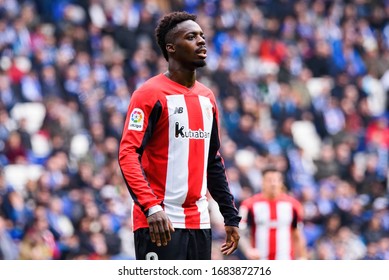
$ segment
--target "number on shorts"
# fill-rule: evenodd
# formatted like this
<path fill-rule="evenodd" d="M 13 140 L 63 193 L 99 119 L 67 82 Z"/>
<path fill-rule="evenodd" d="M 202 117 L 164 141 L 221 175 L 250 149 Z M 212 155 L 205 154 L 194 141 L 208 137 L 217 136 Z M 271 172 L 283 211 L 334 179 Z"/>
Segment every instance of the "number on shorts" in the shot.
<path fill-rule="evenodd" d="M 154 252 L 150 252 L 146 254 L 146 260 L 158 260 L 158 255 Z"/>

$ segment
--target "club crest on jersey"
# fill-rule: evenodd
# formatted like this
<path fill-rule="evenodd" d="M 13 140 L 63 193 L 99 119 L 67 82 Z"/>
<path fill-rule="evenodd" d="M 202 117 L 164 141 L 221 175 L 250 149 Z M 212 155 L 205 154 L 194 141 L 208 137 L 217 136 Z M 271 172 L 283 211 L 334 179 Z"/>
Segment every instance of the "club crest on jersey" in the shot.
<path fill-rule="evenodd" d="M 128 126 L 128 130 L 131 130 L 142 131 L 144 122 L 144 113 L 141 109 L 137 108 L 134 108 L 130 116 L 129 124 Z"/>

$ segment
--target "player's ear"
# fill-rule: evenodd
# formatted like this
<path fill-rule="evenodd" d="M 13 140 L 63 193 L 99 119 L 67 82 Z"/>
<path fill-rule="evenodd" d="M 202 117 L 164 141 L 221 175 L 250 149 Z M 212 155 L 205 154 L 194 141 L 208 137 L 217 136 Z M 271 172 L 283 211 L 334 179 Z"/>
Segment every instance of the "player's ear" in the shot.
<path fill-rule="evenodd" d="M 170 43 L 168 43 L 167 42 L 166 47 L 167 52 L 171 54 L 175 52 L 175 48 L 174 44 Z"/>

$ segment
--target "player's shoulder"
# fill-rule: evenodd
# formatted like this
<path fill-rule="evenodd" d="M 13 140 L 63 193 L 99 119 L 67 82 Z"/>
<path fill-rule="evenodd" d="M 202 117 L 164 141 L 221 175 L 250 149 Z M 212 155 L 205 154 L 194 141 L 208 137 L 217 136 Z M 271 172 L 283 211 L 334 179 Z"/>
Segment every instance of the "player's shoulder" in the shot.
<path fill-rule="evenodd" d="M 131 97 L 131 103 L 137 106 L 147 106 L 147 104 L 152 107 L 157 101 L 163 100 L 162 96 L 165 85 L 165 82 L 161 76 L 163 74 L 161 74 L 152 77 L 146 81 L 138 88 L 134 91 Z"/>
<path fill-rule="evenodd" d="M 163 87 L 164 83 L 163 79 L 162 74 L 158 74 L 158 75 L 152 77 L 145 81 L 139 88 L 134 91 L 134 94 L 140 93 L 145 94 L 150 94 L 148 95 L 154 94 L 160 90 Z"/>
<path fill-rule="evenodd" d="M 301 202 L 293 196 L 289 194 L 283 194 L 280 200 L 286 201 L 291 203 L 293 206 L 297 207 L 301 207 Z"/>
<path fill-rule="evenodd" d="M 196 81 L 196 86 L 199 93 L 199 94 L 210 98 L 212 99 L 216 98 L 214 96 L 214 94 L 210 88 L 201 82 L 200 81 Z"/>
<path fill-rule="evenodd" d="M 266 199 L 263 195 L 262 193 L 258 193 L 246 199 L 242 202 L 242 205 L 249 208 L 253 206 L 254 203 L 259 202 L 267 200 Z"/>

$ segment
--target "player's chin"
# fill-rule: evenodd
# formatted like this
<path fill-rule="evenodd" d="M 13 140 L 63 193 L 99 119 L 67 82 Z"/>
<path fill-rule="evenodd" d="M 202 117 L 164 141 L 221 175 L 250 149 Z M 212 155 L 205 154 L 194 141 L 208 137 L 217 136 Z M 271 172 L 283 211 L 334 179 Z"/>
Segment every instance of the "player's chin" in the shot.
<path fill-rule="evenodd" d="M 206 66 L 206 62 L 205 59 L 200 59 L 202 60 L 195 60 L 193 63 L 196 68 L 198 68 Z"/>

